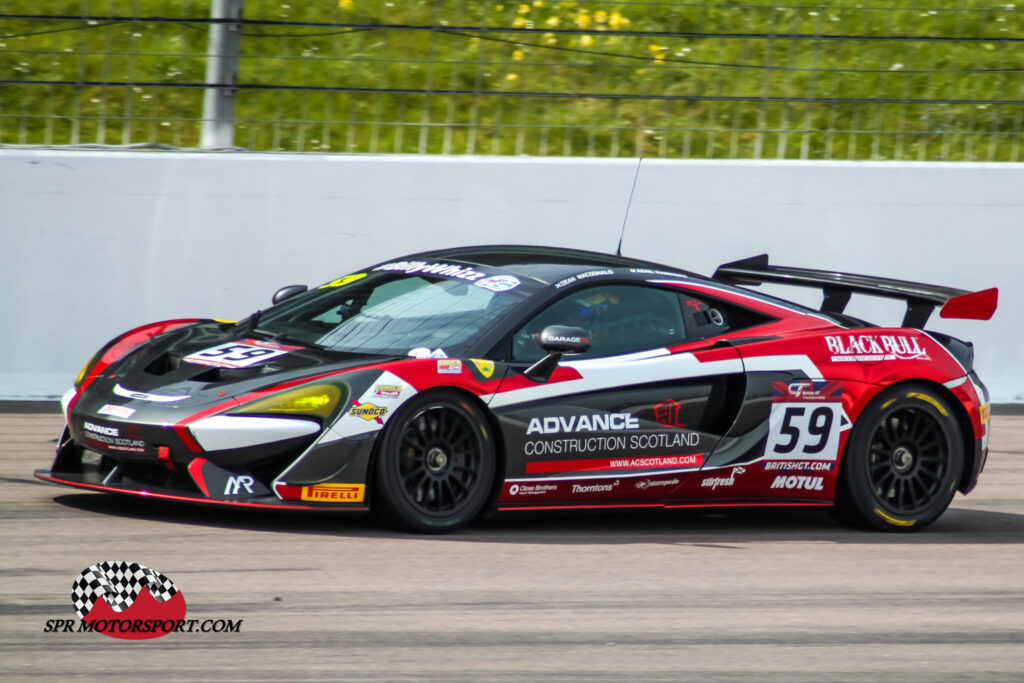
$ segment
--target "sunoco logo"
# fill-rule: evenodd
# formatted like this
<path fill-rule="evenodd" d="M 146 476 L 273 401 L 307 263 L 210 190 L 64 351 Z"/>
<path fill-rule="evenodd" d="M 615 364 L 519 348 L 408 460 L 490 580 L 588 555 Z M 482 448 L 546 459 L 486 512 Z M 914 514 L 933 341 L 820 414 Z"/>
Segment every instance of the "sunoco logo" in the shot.
<path fill-rule="evenodd" d="M 186 605 L 183 594 L 167 576 L 153 569 L 133 562 L 102 562 L 88 567 L 79 574 L 72 585 L 71 599 L 78 619 L 47 619 L 43 633 L 96 632 L 115 638 L 134 640 L 153 639 L 174 632 L 223 633 L 239 633 L 243 620 L 215 619 L 185 619 Z"/>

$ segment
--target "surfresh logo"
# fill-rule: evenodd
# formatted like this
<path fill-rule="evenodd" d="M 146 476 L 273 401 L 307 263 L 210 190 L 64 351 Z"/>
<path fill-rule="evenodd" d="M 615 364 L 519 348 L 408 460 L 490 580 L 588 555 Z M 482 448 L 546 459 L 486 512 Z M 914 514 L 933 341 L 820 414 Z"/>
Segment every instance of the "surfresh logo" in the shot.
<path fill-rule="evenodd" d="M 736 467 L 732 469 L 729 477 L 709 477 L 702 480 L 701 486 L 707 488 L 714 490 L 720 486 L 725 487 L 730 487 L 735 484 L 735 475 L 745 473 L 745 468 L 741 467 Z"/>

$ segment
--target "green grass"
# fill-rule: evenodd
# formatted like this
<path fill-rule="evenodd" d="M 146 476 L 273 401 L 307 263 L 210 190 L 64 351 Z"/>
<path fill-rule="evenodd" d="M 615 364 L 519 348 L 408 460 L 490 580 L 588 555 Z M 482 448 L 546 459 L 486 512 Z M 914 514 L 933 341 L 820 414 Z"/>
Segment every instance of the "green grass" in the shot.
<path fill-rule="evenodd" d="M 235 144 L 255 150 L 741 158 L 1018 160 L 1024 128 L 1024 105 L 776 102 L 756 98 L 810 98 L 1024 100 L 1024 43 L 997 40 L 1024 37 L 1024 9 L 1003 3 L 872 0 L 858 6 L 793 1 L 775 5 L 756 0 L 684 5 L 662 2 L 495 2 L 491 0 L 279 2 L 248 1 L 245 18 L 293 21 L 538 28 L 548 33 L 481 35 L 530 45 L 513 45 L 470 35 L 380 29 L 328 36 L 262 37 L 253 33 L 311 34 L 331 29 L 290 27 L 249 27 L 243 39 L 240 84 L 468 91 L 466 95 L 239 90 Z M 199 145 L 203 90 L 178 87 L 105 87 L 0 85 L 0 144 L 134 144 Z M 132 22 L 80 30 L 0 39 L 0 73 L 3 79 L 180 83 L 204 82 L 206 26 Z M 183 0 L 63 1 L 0 0 L 2 13 L 207 17 L 210 4 Z M 876 36 L 915 35 L 980 38 L 969 42 L 622 36 L 608 33 L 614 28 L 645 31 Z M 495 91 L 745 97 L 750 101 L 569 98 L 564 96 L 519 97 L 486 93 Z M 69 27 L 74 24 L 0 19 L 0 35 Z M 784 66 L 780 69 L 716 67 L 707 64 Z M 576 50 L 622 54 L 618 57 L 581 53 Z M 884 9 L 890 6 L 923 6 L 931 9 Z M 586 33 L 557 33 L 558 29 L 583 29 Z"/>

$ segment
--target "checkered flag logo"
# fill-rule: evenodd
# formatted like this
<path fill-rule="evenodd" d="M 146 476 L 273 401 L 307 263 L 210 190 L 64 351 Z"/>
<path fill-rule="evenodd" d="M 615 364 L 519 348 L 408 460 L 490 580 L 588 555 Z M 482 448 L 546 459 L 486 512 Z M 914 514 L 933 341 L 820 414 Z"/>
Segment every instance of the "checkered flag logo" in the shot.
<path fill-rule="evenodd" d="M 148 567 L 136 563 L 118 562 L 102 562 L 91 566 L 82 572 L 72 585 L 72 599 L 77 615 L 84 619 L 99 598 L 103 597 L 108 605 L 117 613 L 127 610 L 135 600 L 143 588 L 147 588 L 158 602 L 168 602 L 178 591 L 177 586 L 162 574 Z"/>

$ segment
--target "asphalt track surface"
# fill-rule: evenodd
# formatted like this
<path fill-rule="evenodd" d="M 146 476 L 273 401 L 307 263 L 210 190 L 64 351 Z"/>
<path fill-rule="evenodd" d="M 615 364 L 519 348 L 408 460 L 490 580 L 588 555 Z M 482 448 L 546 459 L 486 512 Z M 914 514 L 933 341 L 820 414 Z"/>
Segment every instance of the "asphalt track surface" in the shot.
<path fill-rule="evenodd" d="M 903 536 L 842 528 L 821 510 L 505 516 L 479 523 L 446 537 L 409 536 L 381 529 L 368 519 L 200 508 L 81 492 L 35 482 L 32 470 L 49 463 L 61 418 L 51 414 L 0 414 L 0 680 L 209 681 L 446 680 L 808 680 L 1024 680 L 1024 416 L 995 416 L 991 457 L 977 489 L 926 531 Z M 151 641 L 124 641 L 90 633 L 43 633 L 47 619 L 73 618 L 70 585 L 81 569 L 104 560 L 136 561 L 159 570 L 175 581 L 186 597 L 189 618 L 244 619 L 240 633 L 176 633 Z"/>

